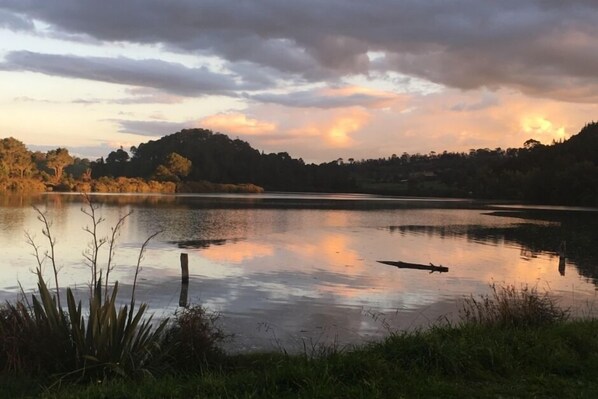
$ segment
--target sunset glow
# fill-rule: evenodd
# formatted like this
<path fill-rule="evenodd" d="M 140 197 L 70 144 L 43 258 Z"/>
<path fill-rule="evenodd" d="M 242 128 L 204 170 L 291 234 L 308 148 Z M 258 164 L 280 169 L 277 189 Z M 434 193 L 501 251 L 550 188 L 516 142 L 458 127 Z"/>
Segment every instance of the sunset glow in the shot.
<path fill-rule="evenodd" d="M 570 137 L 596 117 L 598 102 L 595 66 L 598 49 L 595 39 L 598 8 L 591 3 L 550 7 L 535 0 L 510 7 L 497 2 L 447 6 L 411 2 L 388 4 L 293 6 L 289 3 L 270 10 L 266 4 L 250 2 L 239 8 L 231 4 L 172 2 L 167 5 L 152 1 L 141 6 L 134 4 L 48 4 L 41 2 L 3 2 L 0 6 L 0 105 L 3 111 L 0 127 L 4 137 L 13 136 L 35 149 L 65 146 L 74 154 L 95 159 L 122 145 L 128 147 L 187 128 L 202 127 L 243 139 L 262 152 L 285 152 L 315 163 L 342 158 L 374 158 L 409 152 L 467 151 L 472 148 L 518 147 L 531 138 L 546 144 Z M 479 24 L 489 27 L 482 36 L 478 31 Z M 321 19 L 320 15 L 335 15 L 334 21 Z"/>

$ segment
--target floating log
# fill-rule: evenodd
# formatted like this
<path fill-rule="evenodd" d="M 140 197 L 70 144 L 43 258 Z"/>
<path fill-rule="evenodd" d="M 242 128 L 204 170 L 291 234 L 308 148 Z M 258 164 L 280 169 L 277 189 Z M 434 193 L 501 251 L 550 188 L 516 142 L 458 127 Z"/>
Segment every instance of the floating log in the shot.
<path fill-rule="evenodd" d="M 399 261 L 376 261 L 379 263 L 394 266 L 398 268 L 412 269 L 419 270 L 427 270 L 431 273 L 436 272 L 442 273 L 443 272 L 448 272 L 450 268 L 440 265 L 436 266 L 431 263 L 428 265 L 410 263 Z"/>

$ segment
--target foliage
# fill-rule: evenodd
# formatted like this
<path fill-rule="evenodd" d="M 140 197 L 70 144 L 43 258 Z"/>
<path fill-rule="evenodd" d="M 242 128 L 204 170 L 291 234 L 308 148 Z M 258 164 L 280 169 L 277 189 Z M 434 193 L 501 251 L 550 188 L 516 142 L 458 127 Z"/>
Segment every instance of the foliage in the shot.
<path fill-rule="evenodd" d="M 156 171 L 156 175 L 166 179 L 173 179 L 174 181 L 178 181 L 182 178 L 187 176 L 191 172 L 192 162 L 188 159 L 176 153 L 170 153 L 166 158 L 164 165 L 159 165 Z"/>
<path fill-rule="evenodd" d="M 73 164 L 74 159 L 69 153 L 68 149 L 64 148 L 56 148 L 58 149 L 48 151 L 46 158 L 46 163 L 49 168 L 53 170 L 54 174 L 54 181 L 59 182 L 62 177 L 64 168 L 69 165 Z"/>
<path fill-rule="evenodd" d="M 569 316 L 569 310 L 560 308 L 554 299 L 547 293 L 540 294 L 535 287 L 524 286 L 519 289 L 512 285 L 502 286 L 491 284 L 491 294 L 481 295 L 479 299 L 472 296 L 465 299 L 460 313 L 463 321 L 467 323 L 495 326 L 513 327 L 528 326 L 534 326 L 565 321 Z"/>
<path fill-rule="evenodd" d="M 43 212 L 36 208 L 43 226 L 42 231 L 49 244 L 49 250 L 42 255 L 40 249 L 28 234 L 28 242 L 33 248 L 37 263 L 36 272 L 38 279 L 37 294 L 32 295 L 30 304 L 24 299 L 13 304 L 7 303 L 3 309 L 0 324 L 0 342 L 6 357 L 0 361 L 0 369 L 10 372 L 34 374 L 39 373 L 51 373 L 88 378 L 101 378 L 113 375 L 133 375 L 146 370 L 159 352 L 163 333 L 167 319 L 154 328 L 150 317 L 144 318 L 147 307 L 145 303 L 136 308 L 135 295 L 136 279 L 133 283 L 130 306 L 117 306 L 118 282 L 113 285 L 112 293 L 108 295 L 108 285 L 102 287 L 102 269 L 97 263 L 98 250 L 105 244 L 109 244 L 109 258 L 106 268 L 106 280 L 110 271 L 115 242 L 119 230 L 128 214 L 121 218 L 113 229 L 110 239 L 99 237 L 97 227 L 104 220 L 96 214 L 97 206 L 86 195 L 87 207 L 82 209 L 91 218 L 92 226 L 85 229 L 93 237 L 87 257 L 91 272 L 91 289 L 88 308 L 84 309 L 70 288 L 66 289 L 67 311 L 62 307 L 57 266 L 55 256 L 55 239 L 51 232 L 51 223 Z M 42 276 L 42 266 L 45 260 L 51 261 L 55 286 L 55 294 L 51 293 Z M 139 257 L 140 261 L 149 239 L 142 246 Z M 136 267 L 136 277 L 140 267 L 139 261 Z"/>
<path fill-rule="evenodd" d="M 128 161 L 130 157 L 128 153 L 121 147 L 115 151 L 110 152 L 107 158 L 106 159 L 106 163 L 110 164 L 115 163 L 124 163 Z"/>
<path fill-rule="evenodd" d="M 111 296 L 103 300 L 101 296 L 101 280 L 95 287 L 87 310 L 82 307 L 81 301 L 77 302 L 71 289 L 66 290 L 68 309 L 67 313 L 60 307 L 55 295 L 51 294 L 38 268 L 38 294 L 32 296 L 32 306 L 27 306 L 22 300 L 14 304 L 7 303 L 2 309 L 0 323 L 0 345 L 2 349 L 0 368 L 3 372 L 23 373 L 32 375 L 39 374 L 58 374 L 68 377 L 89 378 L 103 378 L 111 376 L 132 376 L 146 371 L 160 349 L 161 335 L 168 320 L 163 321 L 157 328 L 153 328 L 150 318 L 143 319 L 148 305 L 143 304 L 137 309 L 117 305 L 118 283 L 115 283 Z"/>
<path fill-rule="evenodd" d="M 226 337 L 224 333 L 216 324 L 218 319 L 218 315 L 208 313 L 205 308 L 196 305 L 180 309 L 175 314 L 174 319 L 165 334 L 165 346 L 169 350 L 168 354 L 169 362 L 175 370 L 194 370 L 202 368 L 222 358 L 223 353 L 219 346 Z"/>
<path fill-rule="evenodd" d="M 25 385 L 22 380 L 11 380 L 0 387 L 0 396 L 4 393 L 27 393 L 33 396 L 37 393 L 46 398 L 125 398 L 233 398 L 333 398 L 437 397 L 446 398 L 547 397 L 567 397 L 594 398 L 598 390 L 598 337 L 595 332 L 598 327 L 596 319 L 544 325 L 540 327 L 510 327 L 470 325 L 437 327 L 427 331 L 394 334 L 384 341 L 341 352 L 331 352 L 316 358 L 278 353 L 254 353 L 227 357 L 216 367 L 137 381 L 111 380 L 101 384 L 65 385 L 44 391 L 32 389 L 33 384 Z"/>
<path fill-rule="evenodd" d="M 69 336 L 74 344 L 76 351 L 77 367 L 74 372 L 94 377 L 119 376 L 131 376 L 149 372 L 161 349 L 162 334 L 168 320 L 164 320 L 155 329 L 152 323 L 152 317 L 144 318 L 148 305 L 142 304 L 136 310 L 133 302 L 130 308 L 125 305 L 117 307 L 118 281 L 114 285 L 111 296 L 102 301 L 102 283 L 99 279 L 89 304 L 89 314 L 85 315 L 82 310 L 81 302 L 76 303 L 74 296 L 71 290 L 67 288 L 68 315 L 71 328 L 69 332 Z"/>
<path fill-rule="evenodd" d="M 128 214 L 122 216 L 112 228 L 109 237 L 100 236 L 99 227 L 105 220 L 97 213 L 98 207 L 89 195 L 84 195 L 86 206 L 81 209 L 90 218 L 90 224 L 83 229 L 90 235 L 90 243 L 84 255 L 90 270 L 90 289 L 88 305 L 84 307 L 70 286 L 63 292 L 59 284 L 59 269 L 55 256 L 56 241 L 51 230 L 51 222 L 42 211 L 36 208 L 49 249 L 44 252 L 28 234 L 28 243 L 32 246 L 37 264 L 38 287 L 30 302 L 24 294 L 20 300 L 0 306 L 0 374 L 14 374 L 36 376 L 57 375 L 61 380 L 102 380 L 112 377 L 134 377 L 207 363 L 222 353 L 217 346 L 225 336 L 215 325 L 215 317 L 199 306 L 181 310 L 170 323 L 168 318 L 156 324 L 147 313 L 147 304 L 136 304 L 135 293 L 142 259 L 149 241 L 159 233 L 154 233 L 142 244 L 136 266 L 130 299 L 127 305 L 119 305 L 119 282 L 109 285 L 109 276 L 114 267 L 115 245 Z M 42 275 L 42 266 L 46 261 L 51 263 L 54 278 L 54 289 L 49 288 Z M 103 247 L 108 250 L 108 259 L 103 267 L 98 264 L 98 254 Z M 66 309 L 61 302 L 61 292 L 66 295 Z"/>
<path fill-rule="evenodd" d="M 34 166 L 31 154 L 23 143 L 12 137 L 0 139 L 0 176 L 23 178 L 31 172 Z"/>
<path fill-rule="evenodd" d="M 33 179 L 27 178 L 21 179 L 11 178 L 9 179 L 0 179 L 0 192 L 41 192 L 45 191 L 45 186 L 42 182 L 37 179 Z"/>
<path fill-rule="evenodd" d="M 261 193 L 265 190 L 258 186 L 251 184 L 217 184 L 204 181 L 200 181 L 196 182 L 183 182 L 177 183 L 176 190 L 180 193 L 210 193 L 214 192 L 223 193 Z"/>
<path fill-rule="evenodd" d="M 160 182 L 153 180 L 148 181 L 143 179 L 122 177 L 114 178 L 102 177 L 96 180 L 92 180 L 88 187 L 89 187 L 91 192 L 125 193 L 174 193 L 176 190 L 176 185 L 171 182 Z"/>

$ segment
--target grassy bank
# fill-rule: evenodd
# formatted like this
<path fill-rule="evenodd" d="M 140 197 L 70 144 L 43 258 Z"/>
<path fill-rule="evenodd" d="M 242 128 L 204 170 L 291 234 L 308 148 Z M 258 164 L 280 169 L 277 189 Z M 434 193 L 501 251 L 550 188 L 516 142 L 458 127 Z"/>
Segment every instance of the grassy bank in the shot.
<path fill-rule="evenodd" d="M 441 397 L 557 397 L 598 398 L 598 322 L 593 320 L 552 323 L 548 325 L 519 327 L 467 324 L 456 327 L 437 327 L 425 332 L 393 335 L 383 342 L 341 352 L 334 352 L 311 358 L 300 355 L 292 356 L 281 354 L 253 354 L 228 357 L 216 365 L 188 374 L 182 372 L 151 378 L 129 381 L 120 379 L 83 385 L 67 385 L 44 388 L 41 380 L 3 377 L 0 386 L 0 397 L 16 397 L 37 396 L 49 398 L 216 398 L 224 397 L 271 398 L 296 397 L 310 398 Z"/>

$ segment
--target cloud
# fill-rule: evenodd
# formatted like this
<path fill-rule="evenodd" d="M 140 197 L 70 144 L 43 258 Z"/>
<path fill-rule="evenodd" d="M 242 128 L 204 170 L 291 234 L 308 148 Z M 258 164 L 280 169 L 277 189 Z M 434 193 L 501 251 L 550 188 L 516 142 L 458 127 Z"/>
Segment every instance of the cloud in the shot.
<path fill-rule="evenodd" d="M 67 147 L 71 155 L 81 158 L 87 158 L 91 160 L 95 160 L 101 157 L 106 157 L 109 153 L 122 146 L 126 149 L 133 144 L 127 143 L 120 143 L 102 142 L 95 145 L 77 146 L 69 145 Z M 27 144 L 27 147 L 32 151 L 39 151 L 46 152 L 50 150 L 53 150 L 59 147 L 66 147 L 63 145 L 49 145 Z"/>
<path fill-rule="evenodd" d="M 238 84 L 231 75 L 212 72 L 205 67 L 195 68 L 188 68 L 181 64 L 167 62 L 153 59 L 137 60 L 121 57 L 115 58 L 93 57 L 83 57 L 68 55 L 45 54 L 26 51 L 15 51 L 7 54 L 4 63 L 0 64 L 0 70 L 17 71 L 28 71 L 63 77 L 78 78 L 127 85 L 158 89 L 173 94 L 183 96 L 200 96 L 208 94 L 218 94 L 231 93 L 231 91 L 246 88 Z"/>
<path fill-rule="evenodd" d="M 468 90 L 508 87 L 536 96 L 579 102 L 596 102 L 598 57 L 598 3 L 589 0 L 570 2 L 543 0 L 489 2 L 464 0 L 427 2 L 412 0 L 385 0 L 366 2 L 300 0 L 282 3 L 274 0 L 224 1 L 207 1 L 203 2 L 147 0 L 141 3 L 110 0 L 100 2 L 15 0 L 5 0 L 0 7 L 5 20 L 18 14 L 22 21 L 36 19 L 49 25 L 48 30 L 73 35 L 85 35 L 106 42 L 158 45 L 171 50 L 219 57 L 232 63 L 244 62 L 254 66 L 263 83 L 266 76 L 256 69 L 276 71 L 277 78 L 317 81 L 340 79 L 344 76 L 389 71 L 423 78 L 446 86 Z M 199 90 L 191 83 L 192 93 L 203 92 L 205 81 Z M 13 22 L 9 24 L 14 30 L 25 23 Z M 186 89 L 176 86 L 177 94 Z M 372 52 L 382 56 L 372 59 Z"/>
<path fill-rule="evenodd" d="M 25 31 L 32 30 L 34 27 L 32 20 L 24 16 L 10 12 L 4 11 L 0 9 L 0 28 L 2 28 L 14 31 Z"/>
<path fill-rule="evenodd" d="M 481 98 L 477 99 L 472 102 L 464 103 L 466 102 L 460 102 L 450 107 L 451 110 L 459 112 L 473 111 L 477 111 L 482 110 L 493 107 L 499 105 L 499 100 L 497 95 L 493 93 L 487 92 L 483 92 Z"/>
<path fill-rule="evenodd" d="M 266 121 L 251 118 L 241 113 L 223 113 L 209 116 L 200 120 L 197 125 L 216 131 L 223 132 L 230 134 L 253 135 L 269 134 L 275 132 L 277 128 L 276 124 Z"/>
<path fill-rule="evenodd" d="M 339 88 L 322 88 L 310 90 L 293 92 L 285 94 L 270 94 L 266 93 L 262 94 L 250 95 L 247 97 L 253 100 L 265 103 L 270 103 L 293 107 L 330 109 L 335 108 L 343 108 L 355 106 L 361 106 L 367 108 L 378 108 L 387 106 L 395 100 L 400 98 L 397 94 L 354 86 L 350 86 Z"/>
<path fill-rule="evenodd" d="M 73 100 L 72 103 L 79 104 L 119 104 L 123 105 L 136 104 L 177 104 L 183 102 L 186 98 L 182 96 L 165 93 L 155 89 L 134 87 L 126 90 L 126 92 L 131 96 L 116 98 L 78 98 Z"/>
<path fill-rule="evenodd" d="M 421 96 L 414 96 L 403 111 L 393 112 L 376 111 L 371 117 L 367 127 L 353 136 L 356 141 L 363 144 L 359 147 L 350 149 L 359 152 L 353 155 L 364 154 L 372 158 L 387 157 L 391 154 L 441 152 L 445 150 L 467 152 L 473 148 L 520 147 L 530 137 L 547 144 L 554 140 L 566 138 L 578 132 L 585 122 L 592 119 L 596 110 L 595 106 L 583 104 L 565 103 L 549 99 L 531 98 L 513 90 L 499 90 L 491 94 L 500 106 L 483 107 L 478 105 L 488 102 L 488 92 L 484 90 L 474 90 L 465 92 L 451 88 L 442 92 Z M 461 105 L 460 110 L 456 113 L 454 104 Z M 375 140 L 367 139 L 375 136 Z"/>
<path fill-rule="evenodd" d="M 324 133 L 325 140 L 333 147 L 349 147 L 353 145 L 353 140 L 351 134 L 361 129 L 366 124 L 370 117 L 370 114 L 360 109 L 351 109 L 336 115 L 327 123 L 323 126 L 316 128 Z"/>
<path fill-rule="evenodd" d="M 183 129 L 189 127 L 188 123 L 182 122 L 155 121 L 141 120 L 122 120 L 114 119 L 116 120 L 111 120 L 119 125 L 119 132 L 143 136 L 158 137 L 174 133 Z"/>

